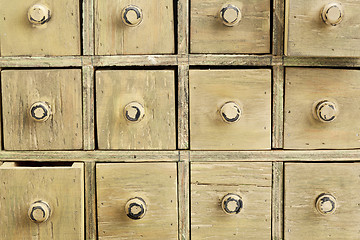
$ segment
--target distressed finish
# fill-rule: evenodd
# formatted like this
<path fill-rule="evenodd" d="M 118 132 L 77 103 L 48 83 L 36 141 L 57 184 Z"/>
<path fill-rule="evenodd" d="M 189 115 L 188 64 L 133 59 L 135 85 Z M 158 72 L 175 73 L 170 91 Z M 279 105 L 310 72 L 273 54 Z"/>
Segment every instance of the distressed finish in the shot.
<path fill-rule="evenodd" d="M 176 163 L 121 163 L 117 164 L 98 164 L 96 168 L 98 219 L 99 240 L 113 239 L 178 239 L 178 221 L 177 198 L 177 172 Z M 128 200 L 137 197 L 141 197 L 146 203 L 147 207 L 147 211 L 144 217 L 139 220 L 130 219 L 125 212 L 125 206 Z"/>
<path fill-rule="evenodd" d="M 226 150 L 267 149 L 271 149 L 271 71 L 267 69 L 258 69 L 256 70 L 190 70 L 190 149 L 195 150 Z M 241 108 L 242 113 L 239 121 L 230 124 L 223 121 L 219 111 L 224 104 L 232 101 L 236 102 Z"/>
<path fill-rule="evenodd" d="M 231 27 L 224 25 L 220 17 L 220 11 L 224 5 L 231 2 L 224 0 L 191 0 L 190 33 L 190 52 L 195 53 L 270 53 L 271 48 L 270 43 L 270 0 L 236 0 L 230 3 L 240 9 L 242 18 L 238 25 Z"/>
<path fill-rule="evenodd" d="M 81 70 L 77 69 L 48 69 L 44 70 L 4 70 L 1 72 L 2 96 L 3 107 L 4 145 L 5 150 L 50 150 L 81 149 L 83 145 L 82 140 L 82 105 Z M 29 113 L 30 106 L 34 103 L 42 100 L 50 105 L 52 114 L 48 120 L 44 122 L 38 122 L 32 119 Z"/>
<path fill-rule="evenodd" d="M 360 75 L 360 71 L 354 70 L 307 68 L 286 68 L 285 98 L 285 120 L 284 145 L 286 149 L 339 149 L 360 148 L 360 134 L 359 130 L 360 124 L 356 121 L 360 116 L 360 111 L 355 103 L 360 100 L 359 93 L 360 88 L 358 82 Z M 332 121 L 325 122 L 319 120 L 314 111 L 318 108 L 318 102 L 329 101 L 335 104 L 336 108 L 336 118 Z M 327 111 L 324 116 L 331 113 Z"/>
<path fill-rule="evenodd" d="M 174 71 L 170 70 L 101 70 L 96 72 L 96 100 L 98 144 L 100 149 L 176 149 L 175 91 L 174 84 Z M 136 102 L 141 104 L 145 110 L 145 115 L 141 121 L 133 122 L 127 120 L 124 111 L 125 106 L 132 102 Z"/>
<path fill-rule="evenodd" d="M 360 163 L 285 163 L 285 239 L 297 240 L 304 239 L 322 240 L 329 239 L 336 239 L 353 240 L 359 237 L 360 228 L 358 223 L 360 220 L 360 198 L 359 189 L 360 179 L 359 175 L 360 171 Z M 325 215 L 320 214 L 315 206 L 318 196 L 325 193 L 334 196 L 337 207 L 334 213 Z"/>
<path fill-rule="evenodd" d="M 0 204 L 0 211 L 1 215 L 0 224 L 8 227 L 0 229 L 0 238 L 10 240 L 27 239 L 50 240 L 61 239 L 66 235 L 66 239 L 73 240 L 84 239 L 84 190 L 83 167 L 83 163 L 75 163 L 70 167 L 39 167 L 34 167 L 18 166 L 14 163 L 9 162 L 3 164 L 0 168 L 0 179 L 1 183 L 0 188 L 1 193 Z M 51 210 L 51 214 L 48 220 L 38 224 L 31 221 L 28 217 L 28 212 L 30 205 L 39 199 L 48 203 Z"/>
<path fill-rule="evenodd" d="M 0 0 L 1 9 L 0 10 L 0 56 L 21 56 L 25 55 L 38 56 L 80 55 L 81 51 L 80 38 L 80 8 L 78 0 L 49 0 L 39 1 L 47 6 L 51 10 L 52 14 L 50 20 L 46 23 L 36 27 L 31 24 L 27 18 L 28 9 L 37 2 L 32 0 L 14 0 L 10 2 L 6 0 Z"/>
<path fill-rule="evenodd" d="M 199 239 L 203 240 L 232 239 L 271 239 L 271 205 L 272 167 L 271 163 L 191 163 L 191 239 L 195 240 Z M 232 215 L 225 214 L 221 207 L 221 201 L 225 195 L 230 193 L 237 194 L 242 198 L 243 203 L 243 207 L 239 214 Z"/>
<path fill-rule="evenodd" d="M 172 0 L 164 0 L 160 1 L 154 0 L 138 0 L 134 1 L 128 0 L 123 1 L 117 0 L 111 0 L 105 1 L 99 0 L 95 0 L 95 55 L 102 55 L 137 54 L 169 54 L 174 53 L 175 49 L 174 30 L 174 13 Z M 138 7 L 142 10 L 143 20 L 138 26 L 128 26 L 123 23 L 121 14 L 123 9 L 129 5 L 133 5 Z"/>

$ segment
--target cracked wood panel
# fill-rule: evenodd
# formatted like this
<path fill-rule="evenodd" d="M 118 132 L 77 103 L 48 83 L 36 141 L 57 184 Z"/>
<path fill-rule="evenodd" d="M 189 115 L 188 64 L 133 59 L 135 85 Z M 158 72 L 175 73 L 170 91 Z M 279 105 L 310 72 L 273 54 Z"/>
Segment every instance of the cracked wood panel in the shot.
<path fill-rule="evenodd" d="M 211 240 L 226 239 L 271 239 L 271 200 L 272 178 L 272 163 L 229 163 L 208 163 L 193 163 L 190 165 L 191 187 L 191 239 Z M 243 209 L 237 215 L 229 215 L 223 212 L 221 205 L 222 198 L 229 193 L 236 194 L 242 198 L 243 204 Z"/>
<path fill-rule="evenodd" d="M 45 70 L 2 70 L 1 75 L 3 112 L 4 146 L 4 150 L 53 150 L 76 149 L 82 149 L 83 145 L 82 139 L 82 104 L 81 69 L 47 69 Z M 47 121 L 43 122 L 38 122 L 31 118 L 29 111 L 32 104 L 40 101 L 48 103 L 51 109 L 51 115 Z"/>
<path fill-rule="evenodd" d="M 8 162 L 0 166 L 0 189 L 1 193 L 0 204 L 0 212 L 2 217 L 0 219 L 0 225 L 8 227 L 0 227 L 0 238 L 8 240 L 30 239 L 45 240 L 65 239 L 73 240 L 84 239 L 84 176 L 82 163 L 75 163 L 70 167 L 29 167 L 17 166 L 16 163 Z M 31 221 L 28 216 L 28 211 L 31 204 L 39 199 L 48 203 L 51 210 L 51 214 L 47 221 L 38 224 Z"/>
<path fill-rule="evenodd" d="M 177 167 L 176 163 L 115 163 L 111 164 L 97 164 L 96 168 L 98 223 L 98 235 L 100 240 L 115 239 L 122 239 L 126 240 L 139 239 L 178 239 L 177 181 Z M 125 212 L 125 206 L 128 200 L 136 197 L 140 197 L 145 201 L 147 210 L 143 218 L 136 220 L 130 219 Z"/>

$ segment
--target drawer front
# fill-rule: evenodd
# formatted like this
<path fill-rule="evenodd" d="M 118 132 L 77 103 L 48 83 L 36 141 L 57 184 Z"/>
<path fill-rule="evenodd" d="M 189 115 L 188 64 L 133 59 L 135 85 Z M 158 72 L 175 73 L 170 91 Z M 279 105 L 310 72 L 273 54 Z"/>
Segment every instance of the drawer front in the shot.
<path fill-rule="evenodd" d="M 359 92 L 360 88 L 358 82 L 360 75 L 360 71 L 354 70 L 303 68 L 287 68 L 286 73 L 285 96 L 285 104 L 284 145 L 286 149 L 335 149 L 356 148 L 360 147 L 359 123 L 360 111 L 356 103 L 360 100 Z"/>
<path fill-rule="evenodd" d="M 360 164 L 355 163 L 285 163 L 285 239 L 301 240 L 306 239 L 320 240 L 325 239 L 339 239 L 350 240 L 359 238 L 360 227 L 358 223 L 360 220 L 360 195 L 359 191 L 360 181 Z"/>
<path fill-rule="evenodd" d="M 265 69 L 258 69 L 256 70 L 190 70 L 190 141 L 191 149 L 196 150 L 202 149 L 209 150 L 218 150 L 271 149 L 271 70 Z"/>
<path fill-rule="evenodd" d="M 191 239 L 250 239 L 271 239 L 271 195 L 272 173 L 272 163 L 208 163 L 191 163 Z"/>
<path fill-rule="evenodd" d="M 174 71 L 170 70 L 126 70 L 110 71 L 105 70 L 96 72 L 96 103 L 98 134 L 98 143 L 99 149 L 176 149 L 175 98 L 174 75 Z"/>
<path fill-rule="evenodd" d="M 223 0 L 191 0 L 190 37 L 190 49 L 191 53 L 270 53 L 270 0 L 235 0 L 230 2 Z"/>
<path fill-rule="evenodd" d="M 66 239 L 73 240 L 84 239 L 84 196 L 83 163 L 76 163 L 69 167 L 19 167 L 12 163 L 4 163 L 0 168 L 0 178 L 1 182 L 0 189 L 1 193 L 0 204 L 0 213 L 2 217 L 0 219 L 0 225 L 5 226 L 0 229 L 0 238 L 9 240 L 28 239 L 50 240 L 63 239 L 66 235 Z"/>
<path fill-rule="evenodd" d="M 97 164 L 96 170 L 97 182 L 98 229 L 99 239 L 177 239 L 178 223 L 177 198 L 177 171 L 176 163 L 114 163 L 112 164 Z"/>
<path fill-rule="evenodd" d="M 173 0 L 124 0 L 111 0 L 105 1 L 99 0 L 95 0 L 95 50 L 97 55 L 141 54 L 169 54 L 174 53 L 174 47 L 175 43 L 174 36 L 174 17 Z"/>
<path fill-rule="evenodd" d="M 1 56 L 11 56 L 28 55 L 32 56 L 65 55 L 80 55 L 81 51 L 80 40 L 80 27 L 79 0 L 50 0 L 38 1 L 28 0 L 14 0 L 9 2 L 8 0 L 0 0 L 1 9 L 0 10 L 0 36 Z"/>
<path fill-rule="evenodd" d="M 5 150 L 49 150 L 82 149 L 82 103 L 81 70 L 75 69 L 52 69 L 50 70 L 5 70 L 1 72 L 2 96 L 2 104 L 4 131 L 4 146 Z"/>
<path fill-rule="evenodd" d="M 359 36 L 360 26 L 358 23 L 360 20 L 358 13 L 360 10 L 360 3 L 356 0 L 344 0 L 338 1 L 320 0 L 316 1 L 310 0 L 287 0 L 287 28 L 285 44 L 285 52 L 290 56 L 342 56 L 351 57 L 360 56 L 360 41 Z"/>

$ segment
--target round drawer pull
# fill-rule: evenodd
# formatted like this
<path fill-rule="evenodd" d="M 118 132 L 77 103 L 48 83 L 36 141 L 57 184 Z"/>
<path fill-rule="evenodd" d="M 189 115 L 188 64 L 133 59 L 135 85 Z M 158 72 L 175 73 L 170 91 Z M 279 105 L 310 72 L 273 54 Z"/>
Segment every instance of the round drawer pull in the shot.
<path fill-rule="evenodd" d="M 32 6 L 31 6 L 28 11 L 28 21 L 34 25 L 42 25 L 49 21 L 51 18 L 51 11 L 46 5 L 42 4 L 36 4 Z"/>
<path fill-rule="evenodd" d="M 28 213 L 29 219 L 36 223 L 41 223 L 47 221 L 51 214 L 51 210 L 49 205 L 46 202 L 42 201 L 37 201 L 33 203 L 30 206 Z"/>
<path fill-rule="evenodd" d="M 221 19 L 223 24 L 230 27 L 237 25 L 240 21 L 242 17 L 241 10 L 237 7 L 234 5 L 230 4 L 227 4 L 223 5 L 220 11 L 220 19 Z"/>
<path fill-rule="evenodd" d="M 142 22 L 143 16 L 142 10 L 138 7 L 134 5 L 127 5 L 122 11 L 122 20 L 125 25 L 132 27 L 139 25 Z"/>
<path fill-rule="evenodd" d="M 335 103 L 326 100 L 318 103 L 316 107 L 316 115 L 318 120 L 322 122 L 332 122 L 336 117 L 338 113 L 337 108 Z"/>
<path fill-rule="evenodd" d="M 222 209 L 226 214 L 236 214 L 240 213 L 241 209 L 243 208 L 243 204 L 242 200 L 240 196 L 236 194 L 227 194 L 222 200 L 222 205 L 221 203 Z"/>
<path fill-rule="evenodd" d="M 240 107 L 237 103 L 233 102 L 227 102 L 221 107 L 220 112 L 220 114 L 224 122 L 229 123 L 234 123 L 240 120 L 242 112 Z"/>
<path fill-rule="evenodd" d="M 335 197 L 329 194 L 322 194 L 317 198 L 316 203 L 316 208 L 320 214 L 326 215 L 333 214 L 336 210 L 336 201 Z"/>
<path fill-rule="evenodd" d="M 137 220 L 141 219 L 145 216 L 147 209 L 145 201 L 141 198 L 140 197 L 136 197 L 129 200 L 128 201 L 125 206 L 125 211 L 127 215 L 130 219 Z"/>
<path fill-rule="evenodd" d="M 344 17 L 344 10 L 341 4 L 339 3 L 330 3 L 326 5 L 325 5 L 321 11 L 321 17 L 324 22 L 329 25 L 334 26 L 340 24 Z"/>
<path fill-rule="evenodd" d="M 49 104 L 45 102 L 40 101 L 33 104 L 32 105 L 30 108 L 30 115 L 35 121 L 44 122 L 48 120 L 51 115 L 51 109 Z"/>
<path fill-rule="evenodd" d="M 139 103 L 137 102 L 132 102 L 128 104 L 127 104 L 124 109 L 124 113 L 126 120 L 128 120 L 130 122 L 140 122 L 143 118 L 145 114 L 145 110 L 143 106 Z"/>

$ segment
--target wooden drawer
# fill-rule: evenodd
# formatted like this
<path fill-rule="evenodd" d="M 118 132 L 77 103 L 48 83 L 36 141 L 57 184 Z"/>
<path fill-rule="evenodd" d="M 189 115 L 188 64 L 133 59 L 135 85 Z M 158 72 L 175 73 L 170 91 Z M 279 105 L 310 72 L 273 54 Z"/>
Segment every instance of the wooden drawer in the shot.
<path fill-rule="evenodd" d="M 360 111 L 356 103 L 360 100 L 359 92 L 360 88 L 358 82 L 360 75 L 360 71 L 356 70 L 326 69 L 308 68 L 286 68 L 285 98 L 284 148 L 288 149 L 335 149 L 356 148 L 360 148 L 360 134 L 359 130 L 360 124 L 358 120 L 360 117 Z"/>
<path fill-rule="evenodd" d="M 98 223 L 98 227 L 99 239 L 177 239 L 178 233 L 177 188 L 177 168 L 176 163 L 114 163 L 110 164 L 97 164 L 96 169 L 97 191 Z"/>
<path fill-rule="evenodd" d="M 14 163 L 8 162 L 0 166 L 0 179 L 1 183 L 0 188 L 1 193 L 0 204 L 0 213 L 2 217 L 0 219 L 0 225 L 8 227 L 0 227 L 0 238 L 9 240 L 30 239 L 48 240 L 63 239 L 75 240 L 84 239 L 84 196 L 83 163 L 75 163 L 71 166 L 67 167 L 48 167 L 44 166 L 38 167 L 28 167 L 18 166 Z"/>
<path fill-rule="evenodd" d="M 358 13 L 360 10 L 360 3 L 355 0 L 344 0 L 338 1 L 320 0 L 316 1 L 310 0 L 287 0 L 286 4 L 287 12 L 286 16 L 287 26 L 285 37 L 285 53 L 290 56 L 342 56 L 347 57 L 360 56 L 360 41 L 359 36 L 360 26 L 358 23 L 360 20 Z"/>
<path fill-rule="evenodd" d="M 264 239 L 271 240 L 271 197 L 272 175 L 272 163 L 191 163 L 191 239 Z"/>
<path fill-rule="evenodd" d="M 48 69 L 46 70 L 4 70 L 1 73 L 3 123 L 4 145 L 5 150 L 51 150 L 82 149 L 82 99 L 81 70 L 77 69 Z"/>
<path fill-rule="evenodd" d="M 270 0 L 235 0 L 230 2 L 223 0 L 191 0 L 190 35 L 190 49 L 191 53 L 270 53 Z"/>
<path fill-rule="evenodd" d="M 360 163 L 285 163 L 285 239 L 289 239 L 294 240 L 299 239 L 311 239 L 315 240 L 336 239 L 350 240 L 359 238 L 360 227 L 358 223 L 360 220 L 360 197 L 359 190 L 360 180 L 359 176 L 360 172 Z"/>
<path fill-rule="evenodd" d="M 105 1 L 99 0 L 95 0 L 95 51 L 96 55 L 142 54 L 169 54 L 174 53 L 175 40 L 174 37 L 174 17 L 173 0 L 121 0 L 109 0 Z"/>
<path fill-rule="evenodd" d="M 101 70 L 96 72 L 96 108 L 98 132 L 98 143 L 99 149 L 176 149 L 176 135 L 175 102 L 174 71 L 170 70 Z"/>
<path fill-rule="evenodd" d="M 0 52 L 1 56 L 10 56 L 29 55 L 33 56 L 64 55 L 80 55 L 81 51 L 80 39 L 80 27 L 79 0 L 46 0 L 42 1 L 24 0 L 0 0 L 0 32 Z"/>
<path fill-rule="evenodd" d="M 251 70 L 190 70 L 190 145 L 191 149 L 196 150 L 202 149 L 207 150 L 222 150 L 267 149 L 271 149 L 271 70 L 265 69 L 255 69 Z"/>

